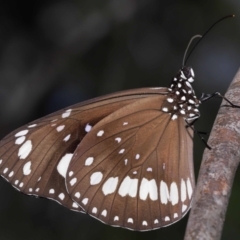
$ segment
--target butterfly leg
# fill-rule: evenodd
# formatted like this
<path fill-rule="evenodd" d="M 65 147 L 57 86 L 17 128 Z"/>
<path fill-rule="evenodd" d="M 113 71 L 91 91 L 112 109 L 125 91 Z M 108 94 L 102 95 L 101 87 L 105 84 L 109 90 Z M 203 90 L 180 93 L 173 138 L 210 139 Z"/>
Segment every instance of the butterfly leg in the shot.
<path fill-rule="evenodd" d="M 209 100 L 213 98 L 214 97 L 218 97 L 222 98 L 230 104 L 231 105 L 224 105 L 222 106 L 227 107 L 240 108 L 240 106 L 234 104 L 224 96 L 218 92 L 216 92 L 212 94 L 208 94 L 202 93 L 202 95 L 199 100 L 202 102 L 208 101 Z"/>
<path fill-rule="evenodd" d="M 194 121 L 190 123 L 186 120 L 185 121 L 187 125 L 186 127 L 190 127 L 194 132 L 196 134 L 197 134 L 206 147 L 211 150 L 211 148 L 207 143 L 203 136 L 201 135 L 207 135 L 208 133 L 195 130 L 193 126 L 193 123 L 195 123 L 197 119 L 194 120 Z"/>
<path fill-rule="evenodd" d="M 197 117 L 195 120 L 194 118 L 193 122 L 192 120 L 190 124 L 189 121 L 185 127 L 187 128 L 194 125 L 195 123 L 198 119 Z M 198 131 L 197 130 L 198 133 L 204 135 L 208 135 L 209 133 L 208 132 Z"/>

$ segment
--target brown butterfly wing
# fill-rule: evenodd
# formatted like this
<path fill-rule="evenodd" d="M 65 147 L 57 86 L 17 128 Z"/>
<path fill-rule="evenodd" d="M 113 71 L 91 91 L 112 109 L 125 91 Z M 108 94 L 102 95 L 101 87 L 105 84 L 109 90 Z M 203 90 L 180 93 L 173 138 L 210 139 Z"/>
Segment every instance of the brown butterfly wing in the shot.
<path fill-rule="evenodd" d="M 145 97 L 153 94 L 166 92 L 166 89 L 163 88 L 159 89 L 146 89 L 130 90 L 108 95 L 78 104 L 63 110 L 61 110 L 46 117 L 42 118 L 20 128 L 6 136 L 0 143 L 0 172 L 2 176 L 14 186 L 18 190 L 27 194 L 50 198 L 73 210 L 82 211 L 80 207 L 70 198 L 66 190 L 65 183 L 65 176 L 69 162 L 73 153 L 77 147 L 79 143 L 93 126 L 99 121 L 118 109 L 133 102 L 137 99 Z"/>
<path fill-rule="evenodd" d="M 27 194 L 50 198 L 71 209 L 80 210 L 79 206 L 71 200 L 66 191 L 64 178 L 57 169 L 58 163 L 66 152 L 71 153 L 72 149 L 78 142 L 78 132 L 73 132 L 79 125 L 71 119 L 59 119 L 53 122 L 51 118 L 45 118 L 47 119 L 43 122 L 36 123 L 34 122 L 12 133 L 3 139 L 0 144 L 1 153 L 0 155 L 1 163 L 0 167 L 1 175 L 14 186 L 18 190 Z M 67 135 L 71 136 L 67 142 Z M 66 126 L 62 131 L 61 126 Z M 59 131 L 57 130 L 57 126 L 60 126 Z"/>
<path fill-rule="evenodd" d="M 186 129 L 184 120 L 181 116 L 176 120 L 171 120 L 171 114 L 165 113 L 160 110 L 166 97 L 159 95 L 137 100 L 114 112 L 97 123 L 81 142 L 75 152 L 66 177 L 66 185 L 70 195 L 87 213 L 107 224 L 143 231 L 166 226 L 180 220 L 190 207 L 194 185 L 194 181 L 192 161 L 192 129 Z"/>

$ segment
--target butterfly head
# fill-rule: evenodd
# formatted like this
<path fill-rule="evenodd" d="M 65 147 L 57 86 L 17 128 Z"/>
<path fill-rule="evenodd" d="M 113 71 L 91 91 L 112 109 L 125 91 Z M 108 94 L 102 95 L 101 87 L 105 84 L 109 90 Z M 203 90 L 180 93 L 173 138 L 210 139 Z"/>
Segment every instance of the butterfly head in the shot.
<path fill-rule="evenodd" d="M 166 100 L 163 104 L 162 109 L 163 112 L 171 113 L 172 115 L 172 120 L 174 120 L 178 118 L 178 116 L 181 116 L 190 121 L 195 119 L 199 117 L 200 115 L 198 109 L 200 102 L 197 98 L 191 84 L 194 80 L 195 77 L 193 69 L 190 67 L 183 66 L 178 72 L 175 77 L 173 77 L 172 81 L 169 88 L 168 89 L 169 92 L 167 96 L 166 95 Z"/>
<path fill-rule="evenodd" d="M 181 68 L 179 72 L 180 76 L 182 79 L 186 79 L 188 82 L 192 83 L 194 81 L 195 75 L 193 69 L 191 67 L 187 67 L 185 66 Z"/>

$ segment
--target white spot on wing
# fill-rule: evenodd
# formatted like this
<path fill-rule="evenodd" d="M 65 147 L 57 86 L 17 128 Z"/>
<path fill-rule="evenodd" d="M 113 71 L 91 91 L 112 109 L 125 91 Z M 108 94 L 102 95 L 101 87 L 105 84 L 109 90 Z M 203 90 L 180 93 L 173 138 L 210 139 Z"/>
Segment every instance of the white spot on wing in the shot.
<path fill-rule="evenodd" d="M 15 134 L 15 137 L 18 137 L 26 135 L 29 131 L 30 130 L 23 130 Z"/>
<path fill-rule="evenodd" d="M 100 183 L 103 177 L 103 174 L 100 172 L 94 172 L 90 177 L 90 184 L 92 185 L 96 185 Z"/>
<path fill-rule="evenodd" d="M 148 226 L 147 221 L 143 221 L 142 224 L 143 226 L 147 226 L 147 224 Z"/>
<path fill-rule="evenodd" d="M 158 219 L 155 219 L 154 222 L 154 224 L 158 224 L 159 223 Z"/>
<path fill-rule="evenodd" d="M 75 208 L 79 208 L 78 204 L 75 202 L 73 202 L 72 207 Z"/>
<path fill-rule="evenodd" d="M 178 217 L 178 213 L 174 213 L 174 218 L 177 218 Z"/>
<path fill-rule="evenodd" d="M 167 215 L 165 218 L 165 221 L 170 221 L 170 219 Z"/>
<path fill-rule="evenodd" d="M 128 218 L 127 222 L 129 223 L 133 223 L 133 219 L 132 218 Z"/>
<path fill-rule="evenodd" d="M 61 125 L 59 126 L 55 129 L 59 132 L 61 132 L 65 127 L 65 125 Z"/>
<path fill-rule="evenodd" d="M 64 193 L 61 193 L 57 196 L 62 200 L 64 200 L 65 196 Z"/>
<path fill-rule="evenodd" d="M 62 115 L 62 118 L 66 118 L 70 116 L 72 110 L 70 109 L 66 110 Z"/>
<path fill-rule="evenodd" d="M 4 174 L 7 173 L 8 169 L 9 168 L 5 168 L 3 172 Z"/>
<path fill-rule="evenodd" d="M 78 198 L 80 198 L 81 195 L 80 192 L 76 192 L 74 196 Z"/>
<path fill-rule="evenodd" d="M 66 178 L 66 173 L 68 169 L 70 162 L 73 156 L 73 154 L 72 153 L 68 153 L 64 155 L 59 162 L 57 166 L 57 170 L 59 174 L 65 178 Z"/>
<path fill-rule="evenodd" d="M 49 194 L 54 194 L 55 192 L 55 190 L 54 189 L 50 189 L 49 192 Z"/>
<path fill-rule="evenodd" d="M 121 138 L 119 137 L 115 138 L 115 142 L 116 140 L 119 144 L 121 142 Z"/>
<path fill-rule="evenodd" d="M 114 221 L 119 221 L 119 217 L 117 216 L 115 216 L 114 219 Z"/>
<path fill-rule="evenodd" d="M 182 178 L 181 183 L 181 200 L 183 203 L 186 199 L 186 185 L 184 180 Z"/>
<path fill-rule="evenodd" d="M 167 107 L 163 107 L 162 110 L 162 111 L 167 112 L 168 112 L 168 108 Z"/>
<path fill-rule="evenodd" d="M 150 167 L 148 167 L 146 171 L 151 172 L 152 172 L 152 168 Z"/>
<path fill-rule="evenodd" d="M 20 136 L 22 137 L 18 137 L 15 141 L 15 144 L 20 145 L 25 141 L 26 137 L 24 136 Z"/>
<path fill-rule="evenodd" d="M 138 179 L 132 179 L 128 176 L 126 177 L 125 177 L 120 186 L 119 189 L 118 193 L 123 197 L 126 197 L 124 196 L 129 195 L 131 197 L 136 197 L 138 188 Z"/>
<path fill-rule="evenodd" d="M 70 178 L 73 174 L 73 171 L 70 171 L 69 174 Z"/>
<path fill-rule="evenodd" d="M 72 134 L 69 134 L 62 140 L 66 142 L 70 139 L 71 135 Z"/>
<path fill-rule="evenodd" d="M 123 125 L 128 125 L 128 122 L 123 122 Z"/>
<path fill-rule="evenodd" d="M 125 149 L 121 149 L 119 152 L 119 154 L 123 154 L 125 151 Z"/>
<path fill-rule="evenodd" d="M 140 158 L 140 154 L 136 154 L 135 159 L 138 160 Z"/>
<path fill-rule="evenodd" d="M 30 153 L 32 150 L 32 142 L 31 140 L 27 140 L 19 149 L 18 153 L 18 157 L 21 159 L 25 159 Z"/>
<path fill-rule="evenodd" d="M 77 182 L 77 178 L 73 178 L 72 180 L 71 178 L 70 185 L 72 186 Z"/>
<path fill-rule="evenodd" d="M 88 198 L 84 198 L 82 201 L 82 202 L 85 206 L 88 202 Z"/>
<path fill-rule="evenodd" d="M 112 177 L 108 178 L 106 182 L 103 185 L 102 190 L 105 196 L 114 192 L 115 192 L 115 191 L 117 187 L 118 181 L 118 177 Z"/>
<path fill-rule="evenodd" d="M 105 131 L 101 130 L 97 133 L 98 138 L 99 137 L 103 136 L 104 132 Z"/>
<path fill-rule="evenodd" d="M 38 125 L 36 124 L 31 124 L 33 125 L 29 125 L 28 128 L 32 128 Z"/>
<path fill-rule="evenodd" d="M 31 161 L 28 161 L 28 162 L 24 164 L 23 169 L 23 174 L 25 175 L 29 175 L 31 172 L 31 168 L 30 170 L 31 166 Z"/>
<path fill-rule="evenodd" d="M 105 217 L 107 216 L 107 210 L 106 209 L 102 211 L 101 215 Z"/>
<path fill-rule="evenodd" d="M 24 183 L 22 181 L 19 185 L 19 187 L 23 187 Z"/>
<path fill-rule="evenodd" d="M 149 195 L 150 199 L 154 201 L 158 199 L 157 185 L 155 179 L 149 180 L 145 178 L 143 178 L 141 182 L 139 193 L 139 196 L 141 200 L 146 200 L 148 195 Z"/>
<path fill-rule="evenodd" d="M 177 204 L 179 200 L 178 191 L 177 184 L 174 182 L 172 182 L 170 188 L 170 200 L 172 204 L 173 205 Z"/>
<path fill-rule="evenodd" d="M 88 122 L 85 127 L 85 132 L 89 132 L 92 128 L 92 127 Z"/>
<path fill-rule="evenodd" d="M 85 166 L 90 166 L 93 162 L 94 158 L 92 157 L 88 157 L 85 161 Z"/>
<path fill-rule="evenodd" d="M 94 207 L 93 206 L 92 213 L 96 214 L 97 213 L 97 209 L 98 208 Z"/>
<path fill-rule="evenodd" d="M 169 192 L 167 184 L 162 180 L 160 183 L 160 195 L 161 203 L 163 204 L 167 204 L 167 203 L 169 199 Z"/>
<path fill-rule="evenodd" d="M 14 171 L 11 171 L 8 176 L 11 177 L 14 175 Z"/>
<path fill-rule="evenodd" d="M 188 206 L 183 204 L 182 207 L 182 212 L 186 211 L 187 207 Z"/>
<path fill-rule="evenodd" d="M 124 160 L 125 164 L 126 165 L 127 165 L 128 159 L 126 159 Z"/>

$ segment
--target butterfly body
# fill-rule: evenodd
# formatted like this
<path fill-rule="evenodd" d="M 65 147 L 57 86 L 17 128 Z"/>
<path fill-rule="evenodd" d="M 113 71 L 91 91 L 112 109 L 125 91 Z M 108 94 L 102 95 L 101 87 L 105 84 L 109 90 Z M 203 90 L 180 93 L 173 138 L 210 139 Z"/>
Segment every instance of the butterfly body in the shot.
<path fill-rule="evenodd" d="M 150 230 L 166 226 L 180 220 L 187 212 L 191 205 L 194 186 L 192 143 L 193 132 L 191 128 L 186 128 L 186 122 L 189 124 L 200 116 L 198 109 L 200 102 L 196 97 L 191 84 L 194 78 L 194 74 L 191 68 L 183 67 L 173 79 L 169 88 L 148 88 L 129 90 L 111 94 L 78 104 L 49 115 L 22 127 L 11 133 L 0 142 L 0 172 L 2 176 L 20 191 L 30 195 L 34 195 L 52 199 L 72 210 L 88 213 L 94 217 L 107 224 L 140 231 Z"/>

